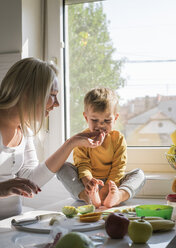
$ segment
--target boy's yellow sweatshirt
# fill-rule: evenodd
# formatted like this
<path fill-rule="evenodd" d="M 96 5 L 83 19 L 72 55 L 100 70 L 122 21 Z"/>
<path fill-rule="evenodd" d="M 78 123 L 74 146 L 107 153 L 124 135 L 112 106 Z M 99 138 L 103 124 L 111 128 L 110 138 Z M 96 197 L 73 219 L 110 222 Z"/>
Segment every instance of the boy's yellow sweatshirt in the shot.
<path fill-rule="evenodd" d="M 120 179 L 124 176 L 126 167 L 127 157 L 127 149 L 126 142 L 123 135 L 119 131 L 113 130 L 106 136 L 104 141 L 102 145 L 96 148 L 76 147 L 73 152 L 74 165 L 78 168 L 79 178 L 92 175 L 94 178 L 101 179 L 107 179 L 106 184 L 110 180 L 114 181 L 118 187 Z M 84 132 L 91 132 L 87 128 Z"/>

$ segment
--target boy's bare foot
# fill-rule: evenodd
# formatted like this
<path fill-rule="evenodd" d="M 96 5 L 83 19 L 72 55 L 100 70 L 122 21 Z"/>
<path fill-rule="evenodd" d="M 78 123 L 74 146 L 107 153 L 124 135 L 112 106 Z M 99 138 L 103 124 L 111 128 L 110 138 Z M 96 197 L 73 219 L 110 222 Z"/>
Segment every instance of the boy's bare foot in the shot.
<path fill-rule="evenodd" d="M 78 196 L 80 200 L 82 200 L 87 204 L 92 204 L 91 200 L 89 196 L 84 189 L 82 192 L 80 192 L 79 196 Z"/>
<path fill-rule="evenodd" d="M 88 194 L 91 201 L 93 205 L 97 208 L 99 208 L 101 205 L 101 200 L 99 194 L 99 184 L 103 186 L 104 185 L 103 181 L 93 178 L 92 178 L 86 186 L 85 189 L 86 193 Z"/>
<path fill-rule="evenodd" d="M 118 188 L 115 183 L 116 182 L 110 181 L 109 182 L 109 192 L 106 198 L 105 199 L 103 204 L 108 208 L 110 208 L 114 206 L 117 206 L 120 202 L 120 193 Z"/>
<path fill-rule="evenodd" d="M 89 193 L 89 196 L 93 205 L 97 208 L 99 208 L 101 206 L 101 202 L 99 194 L 99 189 L 98 184 L 96 184 Z"/>

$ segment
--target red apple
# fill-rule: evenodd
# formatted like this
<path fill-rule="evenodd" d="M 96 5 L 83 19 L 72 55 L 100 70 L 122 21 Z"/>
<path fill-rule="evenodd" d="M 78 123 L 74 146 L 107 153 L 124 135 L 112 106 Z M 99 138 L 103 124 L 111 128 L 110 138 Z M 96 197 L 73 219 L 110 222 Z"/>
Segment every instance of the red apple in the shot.
<path fill-rule="evenodd" d="M 115 239 L 119 239 L 123 238 L 126 233 L 127 235 L 128 229 L 129 221 L 127 217 L 126 218 L 123 214 L 117 213 L 111 213 L 107 218 L 105 222 L 105 228 L 107 233 L 111 238 Z"/>

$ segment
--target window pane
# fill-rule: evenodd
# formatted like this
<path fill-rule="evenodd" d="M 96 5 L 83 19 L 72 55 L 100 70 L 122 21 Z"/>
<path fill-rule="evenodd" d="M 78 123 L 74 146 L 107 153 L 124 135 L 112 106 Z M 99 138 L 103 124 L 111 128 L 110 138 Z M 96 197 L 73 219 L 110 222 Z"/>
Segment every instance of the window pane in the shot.
<path fill-rule="evenodd" d="M 70 129 L 70 136 L 82 130 L 87 127 L 82 115 L 83 109 L 83 99 L 86 92 L 94 87 L 104 86 L 115 89 L 119 98 L 119 111 L 120 117 L 116 127 L 125 135 L 128 146 L 167 146 L 171 144 L 170 134 L 176 129 L 176 34 L 175 30 L 176 26 L 176 1 L 170 0 L 110 0 L 106 1 L 86 4 L 77 4 L 66 7 L 66 19 L 68 36 L 67 43 L 67 58 L 66 62 L 68 66 L 67 80 L 68 92 L 70 96 L 67 100 L 69 112 L 68 113 L 69 118 L 68 125 Z"/>

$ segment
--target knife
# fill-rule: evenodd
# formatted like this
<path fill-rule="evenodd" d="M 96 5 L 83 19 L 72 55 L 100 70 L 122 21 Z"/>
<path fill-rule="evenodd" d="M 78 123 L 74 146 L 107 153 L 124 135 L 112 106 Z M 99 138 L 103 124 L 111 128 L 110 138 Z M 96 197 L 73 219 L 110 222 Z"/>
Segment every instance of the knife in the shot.
<path fill-rule="evenodd" d="M 55 217 L 62 215 L 64 214 L 58 213 L 49 213 L 47 214 L 39 215 L 32 218 L 26 218 L 18 220 L 12 219 L 11 223 L 13 226 L 17 226 L 22 225 L 24 226 L 37 223 L 39 221 L 44 220 Z"/>

